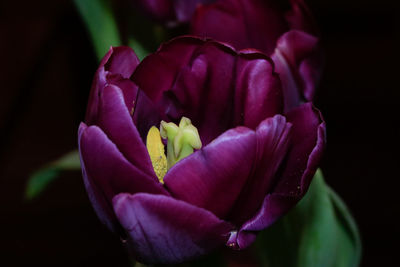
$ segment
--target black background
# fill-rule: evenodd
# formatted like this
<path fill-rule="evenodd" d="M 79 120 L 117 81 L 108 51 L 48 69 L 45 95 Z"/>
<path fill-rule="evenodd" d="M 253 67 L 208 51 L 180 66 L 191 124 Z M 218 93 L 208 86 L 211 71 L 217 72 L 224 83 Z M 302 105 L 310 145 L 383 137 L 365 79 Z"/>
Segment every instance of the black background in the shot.
<path fill-rule="evenodd" d="M 39 198 L 31 202 L 23 201 L 24 186 L 29 174 L 39 167 L 76 147 L 76 133 L 78 125 L 83 116 L 92 77 L 98 65 L 84 27 L 71 0 L 43 1 L 1 1 L 0 6 L 0 49 L 1 53 L 0 86 L 0 266 L 129 266 L 129 261 L 117 238 L 101 225 L 95 215 L 87 198 L 79 172 L 65 173 Z M 328 125 L 328 147 L 322 165 L 327 181 L 343 198 L 352 211 L 361 231 L 363 242 L 363 266 L 395 266 L 398 260 L 400 222 L 398 218 L 399 210 L 400 181 L 399 168 L 399 114 L 397 110 L 400 97 L 399 82 L 400 75 L 399 38 L 399 2 L 387 0 L 376 1 L 356 0 L 313 0 L 308 2 L 316 17 L 321 29 L 326 55 L 326 67 L 321 85 L 317 94 L 316 105 L 322 110 Z"/>

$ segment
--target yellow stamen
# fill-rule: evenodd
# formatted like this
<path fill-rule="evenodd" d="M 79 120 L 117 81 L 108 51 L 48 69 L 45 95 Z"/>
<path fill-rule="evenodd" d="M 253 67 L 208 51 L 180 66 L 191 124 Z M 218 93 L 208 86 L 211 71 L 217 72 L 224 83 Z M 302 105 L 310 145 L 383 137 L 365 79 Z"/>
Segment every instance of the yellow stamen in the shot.
<path fill-rule="evenodd" d="M 164 184 L 163 179 L 167 171 L 167 160 L 164 151 L 164 146 L 162 142 L 159 130 L 155 127 L 154 126 L 149 130 L 146 141 L 146 146 L 155 172 L 160 182 Z"/>

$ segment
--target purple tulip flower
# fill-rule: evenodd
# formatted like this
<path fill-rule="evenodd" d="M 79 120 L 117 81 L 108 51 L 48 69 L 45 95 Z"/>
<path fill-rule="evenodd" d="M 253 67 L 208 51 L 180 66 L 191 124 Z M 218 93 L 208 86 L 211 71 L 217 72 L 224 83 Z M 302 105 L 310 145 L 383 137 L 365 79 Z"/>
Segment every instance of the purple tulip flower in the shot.
<path fill-rule="evenodd" d="M 125 240 L 128 248 L 139 261 L 151 264 L 158 263 L 176 263 L 191 259 L 207 253 L 224 244 L 234 249 L 244 249 L 254 241 L 258 232 L 268 227 L 292 208 L 305 194 L 321 158 L 325 142 L 325 125 L 319 111 L 309 103 L 302 104 L 285 113 L 283 105 L 284 101 L 280 77 L 275 73 L 273 61 L 264 54 L 251 50 L 236 51 L 231 47 L 215 41 L 182 36 L 162 45 L 157 52 L 147 57 L 140 63 L 133 51 L 126 47 L 111 48 L 102 61 L 95 75 L 91 92 L 85 122 L 79 127 L 79 146 L 85 187 L 96 212 L 101 221 Z M 189 118 L 192 124 L 183 123 L 197 134 L 203 146 L 176 162 L 160 177 L 148 144 L 150 134 L 156 127 L 169 125 L 175 130 L 182 117 Z M 168 157 L 171 149 L 168 142 L 167 151 Z"/>
<path fill-rule="evenodd" d="M 228 43 L 238 49 L 244 49 L 248 48 L 257 49 L 271 56 L 275 64 L 277 73 L 281 76 L 285 99 L 285 112 L 306 101 L 312 101 L 321 76 L 323 61 L 323 56 L 319 44 L 317 27 L 310 11 L 303 0 L 290 0 L 291 9 L 286 11 L 278 5 L 283 3 L 275 0 L 219 0 L 213 4 L 202 5 L 197 8 L 191 24 L 191 34 L 203 37 L 208 37 L 220 41 Z"/>

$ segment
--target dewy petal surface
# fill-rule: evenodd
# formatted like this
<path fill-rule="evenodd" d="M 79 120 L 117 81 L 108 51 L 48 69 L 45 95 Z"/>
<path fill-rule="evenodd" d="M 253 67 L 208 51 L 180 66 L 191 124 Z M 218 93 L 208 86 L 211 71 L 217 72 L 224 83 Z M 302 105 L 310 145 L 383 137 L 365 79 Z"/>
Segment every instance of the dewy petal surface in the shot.
<path fill-rule="evenodd" d="M 224 218 L 230 211 L 241 191 L 252 170 L 255 159 L 256 151 L 256 135 L 253 130 L 243 127 L 239 127 L 226 132 L 202 149 L 182 160 L 172 167 L 164 178 L 165 184 L 171 194 L 176 198 L 210 211 L 220 218 Z"/>
<path fill-rule="evenodd" d="M 158 105 L 160 112 L 166 114 L 168 120 L 177 123 L 182 116 L 190 118 L 199 131 L 203 144 L 207 144 L 225 131 L 238 125 L 243 125 L 254 129 L 264 118 L 282 112 L 282 93 L 279 78 L 274 72 L 272 62 L 269 58 L 262 54 L 255 52 L 236 52 L 232 48 L 217 42 L 190 37 L 181 37 L 173 40 L 160 48 L 158 52 L 146 58 L 134 73 L 133 79 L 146 94 Z M 162 83 L 158 82 L 153 76 L 162 77 Z"/>
<path fill-rule="evenodd" d="M 79 143 L 80 147 L 81 161 L 84 167 L 83 171 L 85 183 L 90 198 L 95 209 L 98 214 L 102 214 L 104 210 L 109 214 L 107 205 L 111 205 L 112 198 L 117 194 L 124 192 L 133 194 L 139 192 L 146 192 L 156 194 L 163 194 L 168 195 L 168 192 L 156 181 L 151 177 L 130 163 L 104 133 L 98 126 L 82 127 Z M 101 218 L 106 216 L 98 216 Z"/>
<path fill-rule="evenodd" d="M 245 223 L 232 239 L 239 248 L 245 248 L 251 244 L 254 240 L 256 232 L 266 228 L 287 212 L 291 208 L 303 197 L 307 190 L 313 176 L 321 159 L 323 150 L 325 145 L 325 123 L 322 118 L 320 113 L 310 103 L 306 103 L 290 111 L 287 115 L 288 121 L 292 124 L 291 147 L 285 160 L 285 165 L 281 176 L 272 192 L 268 194 L 265 198 L 261 208 L 256 215 Z"/>
<path fill-rule="evenodd" d="M 168 264 L 177 263 L 197 257 L 206 253 L 225 243 L 232 228 L 231 225 L 219 219 L 210 212 L 173 198 L 160 195 L 155 195 L 140 193 L 135 195 L 125 194 L 116 195 L 113 200 L 113 204 L 115 212 L 121 224 L 127 232 L 130 243 L 130 247 L 142 262 L 149 264 L 155 264 L 159 263 Z"/>
<path fill-rule="evenodd" d="M 100 98 L 100 108 L 98 114 L 98 125 L 115 144 L 123 155 L 135 166 L 150 176 L 150 178 L 152 175 L 157 182 L 158 180 L 155 176 L 147 150 L 133 122 L 133 120 L 125 104 L 123 95 L 120 89 L 112 84 L 103 88 Z"/>

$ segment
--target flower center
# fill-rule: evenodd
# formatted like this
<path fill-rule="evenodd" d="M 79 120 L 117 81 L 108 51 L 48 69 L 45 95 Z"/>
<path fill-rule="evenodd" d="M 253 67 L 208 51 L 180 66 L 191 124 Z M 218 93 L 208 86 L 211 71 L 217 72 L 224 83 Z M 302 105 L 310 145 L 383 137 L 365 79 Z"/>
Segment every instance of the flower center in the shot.
<path fill-rule="evenodd" d="M 163 179 L 167 171 L 180 160 L 188 156 L 194 152 L 194 149 L 200 149 L 202 145 L 197 128 L 192 125 L 190 119 L 183 116 L 178 126 L 171 122 L 161 121 L 160 130 L 153 126 L 149 131 L 147 136 L 146 145 L 155 172 L 161 183 L 163 183 Z M 164 146 L 160 137 L 167 139 L 167 158 L 164 153 Z"/>

